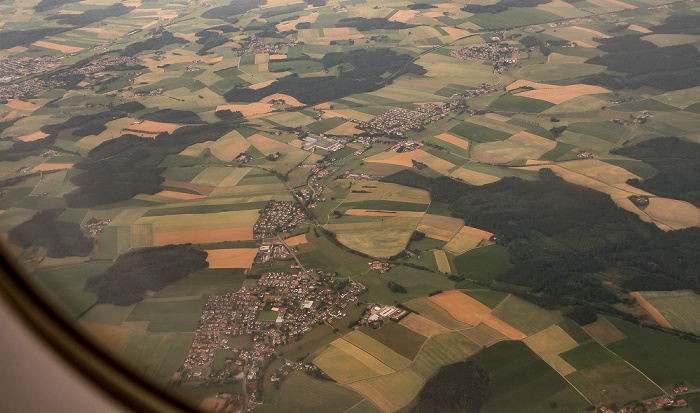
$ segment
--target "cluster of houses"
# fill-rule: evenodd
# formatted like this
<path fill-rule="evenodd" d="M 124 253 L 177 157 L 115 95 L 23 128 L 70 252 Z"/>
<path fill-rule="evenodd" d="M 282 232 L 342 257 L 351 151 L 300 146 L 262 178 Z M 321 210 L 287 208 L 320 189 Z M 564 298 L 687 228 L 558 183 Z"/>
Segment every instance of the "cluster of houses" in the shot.
<path fill-rule="evenodd" d="M 409 140 L 404 140 L 397 143 L 387 150 L 392 151 L 399 153 L 408 152 L 418 149 L 423 146 L 423 143 L 415 141 Z"/>
<path fill-rule="evenodd" d="M 112 221 L 109 219 L 104 219 L 90 218 L 85 225 L 85 229 L 94 236 L 101 233 L 104 227 L 108 225 Z"/>
<path fill-rule="evenodd" d="M 492 42 L 490 43 L 485 43 L 467 47 L 451 52 L 451 56 L 461 60 L 490 60 L 494 65 L 494 71 L 500 73 L 509 66 L 518 62 L 520 58 L 519 49 L 506 43 Z"/>
<path fill-rule="evenodd" d="M 404 131 L 421 128 L 425 125 L 433 123 L 439 120 L 451 112 L 459 112 L 466 109 L 466 105 L 463 99 L 459 98 L 448 103 L 442 104 L 427 103 L 419 106 L 413 110 L 401 108 L 395 108 L 377 116 L 368 122 L 365 122 L 355 119 L 350 118 L 346 120 L 357 123 L 360 128 L 367 130 L 372 134 L 386 134 L 399 136 L 403 136 Z"/>
<path fill-rule="evenodd" d="M 250 40 L 243 44 L 237 52 L 239 56 L 252 53 L 264 53 L 275 54 L 279 52 L 283 47 L 287 46 L 291 47 L 299 44 L 298 40 L 294 38 L 284 42 L 266 43 L 265 38 L 263 37 L 251 37 Z"/>
<path fill-rule="evenodd" d="M 366 181 L 377 181 L 383 176 L 365 174 L 365 173 L 346 172 L 342 176 L 343 179 L 361 180 Z"/>
<path fill-rule="evenodd" d="M 393 268 L 397 265 L 395 264 L 390 262 L 384 261 L 373 261 L 369 263 L 369 265 L 371 270 L 376 270 L 383 274 L 387 272 L 392 268 Z"/>
<path fill-rule="evenodd" d="M 263 257 L 261 258 L 263 264 L 271 260 L 278 259 L 286 259 L 290 253 L 285 245 L 281 241 L 275 240 L 263 242 L 259 248 L 258 253 Z"/>
<path fill-rule="evenodd" d="M 593 159 L 597 156 L 595 154 L 587 151 L 582 151 L 577 153 L 577 158 L 582 159 Z"/>
<path fill-rule="evenodd" d="M 60 59 L 76 55 L 74 54 L 68 54 L 53 58 L 42 58 L 14 61 L 7 67 L 2 68 L 0 83 L 0 99 L 16 99 L 27 96 L 32 96 L 51 89 L 64 87 L 66 83 L 63 77 L 51 76 L 44 78 L 34 77 L 18 83 L 6 83 L 7 79 L 20 77 L 50 70 L 60 65 Z M 131 57 L 111 56 L 70 70 L 69 75 L 81 75 L 88 76 L 103 72 L 112 66 L 129 65 L 134 65 L 138 63 L 138 58 Z M 7 59 L 2 59 L 5 64 Z"/>
<path fill-rule="evenodd" d="M 53 56 L 44 56 L 35 58 L 25 57 L 20 57 L 12 56 L 0 59 L 0 83 L 7 83 L 25 76 L 31 75 L 48 71 L 61 65 L 61 61 L 70 55 L 65 54 Z"/>
<path fill-rule="evenodd" d="M 306 221 L 306 214 L 303 207 L 298 203 L 290 201 L 270 201 L 261 212 L 259 217 L 253 228 L 254 238 L 266 238 L 276 236 L 278 232 L 289 232 L 297 225 Z"/>

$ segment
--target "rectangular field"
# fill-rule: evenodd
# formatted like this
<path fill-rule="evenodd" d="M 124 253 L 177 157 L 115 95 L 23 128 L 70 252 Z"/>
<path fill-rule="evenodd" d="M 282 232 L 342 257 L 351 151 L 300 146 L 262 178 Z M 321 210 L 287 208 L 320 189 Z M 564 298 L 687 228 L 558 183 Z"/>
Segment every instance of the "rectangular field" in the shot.
<path fill-rule="evenodd" d="M 485 324 L 481 324 L 473 328 L 459 331 L 468 338 L 483 347 L 488 347 L 498 342 L 509 339 L 508 337 Z"/>
<path fill-rule="evenodd" d="M 582 327 L 590 336 L 601 344 L 606 345 L 626 338 L 626 336 L 621 332 L 611 323 L 605 318 L 601 316 L 598 316 L 598 320 L 595 322 Z"/>
<path fill-rule="evenodd" d="M 453 317 L 444 309 L 431 301 L 427 298 L 420 298 L 403 303 L 408 307 L 416 312 L 420 315 L 450 330 L 464 329 L 472 326 L 457 320 Z"/>
<path fill-rule="evenodd" d="M 345 340 L 376 358 L 383 363 L 395 370 L 399 370 L 404 368 L 409 365 L 411 361 L 405 357 L 402 356 L 376 340 L 359 331 L 353 331 L 342 338 Z"/>
<path fill-rule="evenodd" d="M 548 327 L 561 321 L 562 317 L 557 313 L 545 310 L 535 305 L 511 295 L 504 300 L 497 308 L 493 310 L 493 315 L 499 318 L 510 325 L 528 335 L 534 334 Z"/>
<path fill-rule="evenodd" d="M 451 272 L 450 265 L 446 255 L 444 251 L 440 249 L 435 249 L 434 254 L 438 269 L 440 272 L 448 274 Z"/>
<path fill-rule="evenodd" d="M 447 311 L 455 319 L 468 324 L 476 326 L 491 312 L 491 309 L 478 301 L 458 291 L 452 290 L 427 298 L 431 301 Z"/>
<path fill-rule="evenodd" d="M 312 362 L 340 384 L 346 384 L 360 380 L 378 376 L 380 374 L 373 369 L 341 349 L 334 345 L 331 345 Z M 378 363 L 375 358 L 375 363 Z"/>
<path fill-rule="evenodd" d="M 400 321 L 400 324 L 426 337 L 432 337 L 433 335 L 445 333 L 449 331 L 444 327 L 426 318 L 414 313 L 410 313 Z"/>
<path fill-rule="evenodd" d="M 208 254 L 207 261 L 209 264 L 209 268 L 250 268 L 252 265 L 258 250 L 257 248 L 238 248 L 236 249 L 228 249 L 206 250 Z"/>

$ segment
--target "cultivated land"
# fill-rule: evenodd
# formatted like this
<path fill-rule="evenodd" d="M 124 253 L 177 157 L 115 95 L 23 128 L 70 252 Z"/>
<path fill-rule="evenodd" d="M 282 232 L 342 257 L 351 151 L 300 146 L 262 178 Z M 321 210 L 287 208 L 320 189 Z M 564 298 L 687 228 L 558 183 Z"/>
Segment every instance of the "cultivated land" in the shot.
<path fill-rule="evenodd" d="M 122 3 L 45 1 L 4 3 L 0 31 L 0 241 L 75 325 L 135 369 L 210 410 L 215 406 L 259 412 L 391 412 L 411 409 L 426 382 L 444 366 L 470 358 L 492 378 L 481 412 L 571 412 L 602 404 L 619 406 L 671 391 L 680 382 L 699 387 L 700 300 L 696 281 L 700 217 L 697 167 L 700 123 L 697 4 L 689 1 L 543 1 L 531 7 L 504 1 L 415 4 L 394 0 L 348 2 L 253 0 L 176 3 L 160 0 Z M 106 302 L 95 281 L 123 256 L 172 244 L 189 244 L 195 253 L 206 252 L 206 266 L 177 279 L 135 280 L 109 287 L 115 296 L 137 287 L 143 296 L 125 306 Z M 604 311 L 583 328 L 575 324 L 576 310 Z M 665 331 L 635 326 L 609 314 L 632 318 Z M 658 144 L 665 135 L 679 138 L 679 144 Z M 411 312 L 390 317 L 399 302 Z M 213 326 L 222 330 L 208 336 L 201 331 Z"/>

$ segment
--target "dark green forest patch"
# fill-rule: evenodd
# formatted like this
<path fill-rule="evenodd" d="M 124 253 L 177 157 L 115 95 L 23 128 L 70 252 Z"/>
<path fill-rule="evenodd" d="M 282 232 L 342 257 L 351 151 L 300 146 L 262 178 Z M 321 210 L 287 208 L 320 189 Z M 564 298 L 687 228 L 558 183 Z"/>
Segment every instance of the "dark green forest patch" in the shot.
<path fill-rule="evenodd" d="M 141 301 L 149 291 L 156 292 L 168 285 L 208 266 L 206 252 L 194 249 L 187 245 L 170 245 L 162 247 L 149 248 L 128 252 L 120 256 L 111 267 L 103 273 L 88 279 L 86 283 L 86 290 L 96 294 L 98 303 L 126 306 Z"/>

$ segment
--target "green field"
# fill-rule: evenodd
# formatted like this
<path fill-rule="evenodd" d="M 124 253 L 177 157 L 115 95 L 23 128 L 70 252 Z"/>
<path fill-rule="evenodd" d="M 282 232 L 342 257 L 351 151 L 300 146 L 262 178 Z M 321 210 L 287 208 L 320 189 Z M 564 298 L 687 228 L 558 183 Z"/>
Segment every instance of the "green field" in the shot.
<path fill-rule="evenodd" d="M 265 310 L 261 310 L 258 314 L 256 318 L 256 321 L 275 321 L 280 313 L 277 311 Z"/>
<path fill-rule="evenodd" d="M 271 397 L 267 394 L 269 390 L 265 390 L 265 405 L 256 407 L 255 412 L 275 412 L 279 411 L 290 412 L 316 412 L 320 413 L 331 412 L 344 412 L 363 401 L 363 396 L 353 390 L 339 386 L 335 384 L 318 380 L 302 372 L 292 372 L 281 384 L 279 389 L 270 389 L 269 391 L 275 394 Z M 370 413 L 380 412 L 371 404 L 364 404 L 367 408 L 366 412 Z"/>
<path fill-rule="evenodd" d="M 587 122 L 585 123 L 573 123 L 568 126 L 567 131 L 596 137 L 612 143 L 618 143 L 626 134 L 626 127 L 617 123 L 611 122 Z"/>
<path fill-rule="evenodd" d="M 700 297 L 691 290 L 683 290 L 681 291 L 665 291 L 653 292 L 649 291 L 641 292 L 642 296 L 653 306 L 677 329 L 681 331 L 693 333 L 700 336 Z"/>
<path fill-rule="evenodd" d="M 470 356 L 479 351 L 481 347 L 463 335 L 457 332 L 453 332 L 434 336 L 427 341 L 411 365 L 411 369 L 426 380 L 438 371 L 440 367 L 450 364 L 465 360 Z"/>
<path fill-rule="evenodd" d="M 492 313 L 493 315 L 526 334 L 531 335 L 561 321 L 562 317 L 558 313 L 545 310 L 535 305 L 511 295 L 510 294 Z"/>
<path fill-rule="evenodd" d="M 589 342 L 578 347 L 561 354 L 560 357 L 579 370 L 566 376 L 572 383 L 577 388 L 592 401 L 607 403 L 627 403 L 631 401 L 644 399 L 661 393 L 660 389 L 640 373 L 607 349 L 596 342 Z M 605 389 L 606 391 L 602 393 L 596 389 Z"/>
<path fill-rule="evenodd" d="M 511 136 L 509 133 L 489 128 L 469 122 L 463 122 L 453 127 L 448 131 L 463 137 L 480 143 L 504 140 Z"/>
<path fill-rule="evenodd" d="M 406 358 L 412 360 L 416 355 L 425 341 L 425 337 L 393 321 L 387 321 L 377 330 L 364 326 L 360 330 L 365 334 L 381 343 Z"/>
<path fill-rule="evenodd" d="M 663 387 L 669 386 L 682 380 L 693 384 L 700 383 L 700 371 L 696 367 L 700 362 L 700 345 L 674 337 L 668 334 L 650 329 L 638 327 L 616 318 L 607 319 L 628 338 L 609 344 L 607 347 L 648 376 L 652 380 Z"/>
<path fill-rule="evenodd" d="M 361 209 L 376 210 L 399 211 L 404 211 L 423 212 L 427 209 L 427 205 L 418 203 L 402 202 L 382 200 L 367 200 L 369 201 L 351 202 L 344 202 L 338 210 L 342 212 L 346 211 L 348 209 Z"/>
<path fill-rule="evenodd" d="M 359 331 L 354 331 L 342 337 L 343 339 L 353 344 L 376 358 L 383 363 L 395 370 L 399 370 L 404 368 L 410 364 L 411 360 L 397 353 L 388 347 L 371 337 Z"/>
<path fill-rule="evenodd" d="M 422 286 L 433 287 L 437 290 L 438 289 L 448 290 L 454 288 L 454 282 L 448 279 L 446 276 L 406 266 L 397 266 L 385 274 L 382 274 L 380 277 L 385 280 L 389 281 L 393 281 L 406 287 Z M 425 252 L 426 255 L 431 253 Z"/>
<path fill-rule="evenodd" d="M 70 317 L 73 318 L 81 314 L 95 303 L 96 299 L 95 295 L 84 290 L 85 282 L 88 278 L 100 274 L 110 266 L 112 262 L 106 261 L 94 261 L 80 264 L 58 267 L 43 268 L 34 273 L 33 280 L 41 287 L 41 291 L 49 297 L 59 309 L 65 310 Z"/>
<path fill-rule="evenodd" d="M 491 384 L 482 412 L 513 412 L 526 411 L 542 404 L 545 400 L 560 399 L 567 405 L 575 406 L 574 411 L 585 408 L 588 404 L 577 392 L 566 391 L 571 388 L 565 380 L 523 343 L 519 341 L 503 341 L 485 349 L 472 357 L 474 361 L 491 374 Z M 552 407 L 547 405 L 543 411 L 548 411 Z M 554 408 L 553 411 L 565 411 Z"/>
<path fill-rule="evenodd" d="M 148 331 L 159 332 L 186 332 L 195 331 L 199 322 L 201 315 L 202 308 L 207 301 L 200 296 L 188 298 L 158 299 L 145 300 L 136 305 L 133 310 L 129 315 L 126 321 L 148 321 Z"/>
<path fill-rule="evenodd" d="M 456 257 L 448 253 L 448 257 L 453 273 L 465 276 L 466 278 L 486 283 L 490 283 L 498 275 L 513 267 L 507 260 L 507 252 L 504 247 L 497 245 L 490 245 L 468 251 Z"/>
<path fill-rule="evenodd" d="M 467 295 L 475 299 L 488 307 L 492 309 L 496 308 L 508 295 L 507 293 L 498 292 L 494 291 L 480 290 L 471 291 L 467 290 L 463 290 L 462 292 Z"/>

